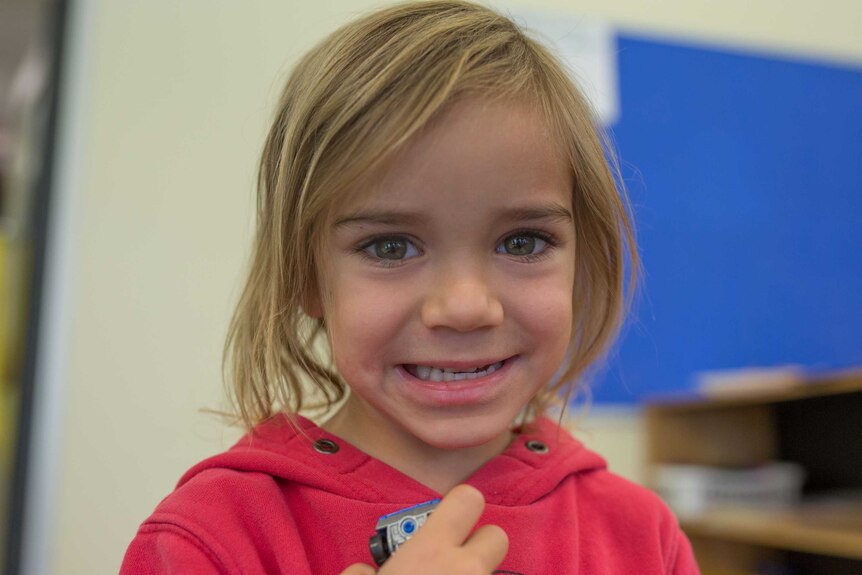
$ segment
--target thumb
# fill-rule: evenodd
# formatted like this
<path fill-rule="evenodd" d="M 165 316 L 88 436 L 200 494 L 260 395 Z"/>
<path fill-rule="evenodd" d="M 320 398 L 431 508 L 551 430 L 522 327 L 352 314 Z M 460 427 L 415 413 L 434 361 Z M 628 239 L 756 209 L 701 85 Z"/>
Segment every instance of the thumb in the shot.
<path fill-rule="evenodd" d="M 372 567 L 366 564 L 357 563 L 350 566 L 339 575 L 376 575 L 376 570 Z"/>

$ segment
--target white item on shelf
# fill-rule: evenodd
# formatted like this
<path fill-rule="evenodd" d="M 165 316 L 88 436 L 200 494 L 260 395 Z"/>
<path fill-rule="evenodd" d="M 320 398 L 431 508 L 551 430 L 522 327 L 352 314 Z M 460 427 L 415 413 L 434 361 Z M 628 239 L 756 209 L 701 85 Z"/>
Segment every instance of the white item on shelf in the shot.
<path fill-rule="evenodd" d="M 775 509 L 788 508 L 799 501 L 806 473 L 800 465 L 788 462 L 774 462 L 751 468 L 733 469 L 693 465 L 659 465 L 656 469 L 654 488 L 680 518 L 692 517 L 713 508 L 730 506 Z"/>
<path fill-rule="evenodd" d="M 805 385 L 806 381 L 805 373 L 802 367 L 791 365 L 787 366 L 752 368 L 703 372 L 696 374 L 694 378 L 698 389 L 704 395 L 710 397 L 742 397 L 760 394 L 766 392 L 781 391 Z"/>

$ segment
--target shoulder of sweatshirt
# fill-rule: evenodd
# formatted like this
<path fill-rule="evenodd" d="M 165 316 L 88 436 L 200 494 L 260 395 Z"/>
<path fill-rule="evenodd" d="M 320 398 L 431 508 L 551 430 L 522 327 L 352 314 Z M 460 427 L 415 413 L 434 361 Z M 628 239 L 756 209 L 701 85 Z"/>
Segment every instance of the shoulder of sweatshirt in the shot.
<path fill-rule="evenodd" d="M 307 558 L 286 556 L 285 549 L 294 554 L 303 554 L 298 531 L 278 481 L 267 473 L 214 468 L 197 473 L 160 502 L 150 517 L 145 520 L 129 548 L 124 565 L 133 557 L 139 559 L 149 556 L 151 561 L 170 561 L 171 569 L 152 573 L 263 573 L 276 572 L 286 564 L 308 565 Z M 213 570 L 179 568 L 184 562 L 193 560 L 210 564 Z M 125 575 L 136 571 L 120 571 Z"/>
<path fill-rule="evenodd" d="M 579 479 L 578 491 L 579 511 L 584 517 L 586 524 L 602 524 L 612 528 L 617 535 L 639 549 L 659 549 L 667 574 L 680 575 L 695 575 L 699 573 L 690 545 L 675 516 L 662 499 L 651 490 L 604 469 L 600 469 L 582 475 Z"/>

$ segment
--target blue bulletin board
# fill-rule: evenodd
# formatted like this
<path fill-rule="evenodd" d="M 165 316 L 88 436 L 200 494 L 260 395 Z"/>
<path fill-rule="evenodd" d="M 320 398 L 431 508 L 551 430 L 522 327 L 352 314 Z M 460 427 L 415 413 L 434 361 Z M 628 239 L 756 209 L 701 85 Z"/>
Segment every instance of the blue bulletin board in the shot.
<path fill-rule="evenodd" d="M 620 116 L 610 130 L 622 163 L 623 178 L 633 201 L 645 274 L 640 300 L 614 352 L 592 386 L 596 403 L 635 403 L 652 394 L 690 389 L 695 372 L 746 367 L 797 364 L 816 370 L 862 364 L 862 68 L 727 52 L 620 35 L 618 39 Z"/>

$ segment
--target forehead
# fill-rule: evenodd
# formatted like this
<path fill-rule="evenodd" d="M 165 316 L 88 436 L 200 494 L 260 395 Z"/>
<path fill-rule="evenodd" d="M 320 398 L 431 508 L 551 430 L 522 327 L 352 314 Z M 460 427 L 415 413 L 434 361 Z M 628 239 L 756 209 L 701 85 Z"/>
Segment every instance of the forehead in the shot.
<path fill-rule="evenodd" d="M 484 208 L 489 204 L 507 204 L 529 202 L 530 198 L 547 203 L 554 200 L 568 208 L 571 204 L 572 172 L 564 152 L 537 107 L 525 101 L 505 101 L 471 98 L 453 104 L 430 122 L 403 147 L 360 183 L 353 187 L 334 210 L 336 217 L 370 206 L 392 209 L 429 209 L 442 206 L 464 210 Z"/>

